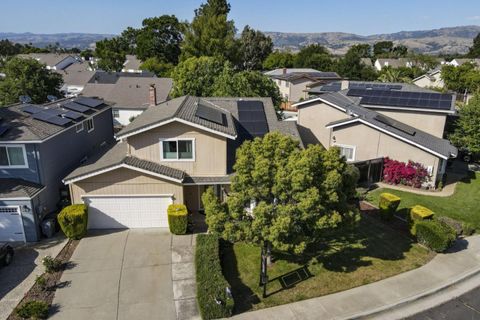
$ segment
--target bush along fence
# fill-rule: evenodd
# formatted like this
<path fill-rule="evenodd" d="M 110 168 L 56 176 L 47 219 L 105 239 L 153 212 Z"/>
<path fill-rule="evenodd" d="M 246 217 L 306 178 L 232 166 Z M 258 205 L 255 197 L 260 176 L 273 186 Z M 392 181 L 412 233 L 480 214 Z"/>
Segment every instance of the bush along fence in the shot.
<path fill-rule="evenodd" d="M 411 161 L 408 161 L 408 163 L 390 159 L 387 156 L 384 160 L 383 179 L 384 182 L 390 184 L 400 184 L 417 188 L 421 188 L 423 184 L 429 181 L 429 175 L 428 171 L 422 164 Z"/>
<path fill-rule="evenodd" d="M 223 276 L 219 253 L 219 240 L 218 236 L 211 234 L 200 234 L 197 236 L 195 260 L 197 289 L 197 300 L 202 319 L 214 319 L 228 317 L 232 316 L 234 305 L 234 301 L 230 293 L 230 289 L 229 284 Z"/>
<path fill-rule="evenodd" d="M 169 228 L 171 233 L 178 235 L 186 234 L 188 225 L 188 210 L 184 204 L 170 204 L 167 210 Z"/>
<path fill-rule="evenodd" d="M 57 218 L 59 224 L 61 228 L 64 233 L 69 239 L 73 239 L 78 240 L 85 236 L 87 233 L 88 215 L 87 206 L 83 204 L 74 204 L 66 207 L 62 209 Z"/>

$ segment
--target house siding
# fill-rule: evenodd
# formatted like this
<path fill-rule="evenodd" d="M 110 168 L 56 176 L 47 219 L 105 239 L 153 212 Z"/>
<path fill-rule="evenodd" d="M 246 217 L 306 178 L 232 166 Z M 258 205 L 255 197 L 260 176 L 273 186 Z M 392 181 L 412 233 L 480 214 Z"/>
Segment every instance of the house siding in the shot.
<path fill-rule="evenodd" d="M 166 165 L 167 166 L 185 171 L 187 174 L 197 176 L 224 176 L 227 172 L 227 143 L 226 138 L 177 122 L 168 124 L 128 138 L 128 143 L 130 147 L 130 152 L 132 156 Z M 191 138 L 195 140 L 195 161 L 169 161 L 161 160 L 160 153 L 160 139 L 172 139 L 175 138 Z"/>
<path fill-rule="evenodd" d="M 23 144 L 19 141 L 18 145 L 23 145 L 25 148 L 27 159 L 28 168 L 18 168 L 20 169 L 12 168 L 6 168 L 0 169 L 0 178 L 17 178 L 38 183 L 41 183 L 41 176 L 39 172 L 39 167 L 37 162 L 38 156 L 38 144 Z"/>
<path fill-rule="evenodd" d="M 297 102 L 301 100 L 301 99 L 305 97 L 305 91 L 308 85 L 314 82 L 311 81 L 311 80 L 303 78 L 295 80 L 294 80 L 290 82 L 289 83 L 290 90 L 289 101 L 293 102 Z"/>

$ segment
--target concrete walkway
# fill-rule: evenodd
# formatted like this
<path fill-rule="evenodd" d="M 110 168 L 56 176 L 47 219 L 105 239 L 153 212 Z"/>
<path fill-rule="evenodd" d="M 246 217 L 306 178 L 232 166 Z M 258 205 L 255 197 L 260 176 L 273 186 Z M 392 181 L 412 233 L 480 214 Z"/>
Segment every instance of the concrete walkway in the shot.
<path fill-rule="evenodd" d="M 237 315 L 232 319 L 274 319 L 278 320 L 287 319 L 357 319 L 361 318 L 398 319 L 402 318 L 409 314 L 408 309 L 413 303 L 439 295 L 459 284 L 480 276 L 480 236 L 474 236 L 458 241 L 449 253 L 439 254 L 429 263 L 417 269 L 380 281 L 334 294 L 252 312 Z"/>
<path fill-rule="evenodd" d="M 6 319 L 28 291 L 32 287 L 35 282 L 36 276 L 43 274 L 45 271 L 41 261 L 47 254 L 55 258 L 68 241 L 62 235 L 49 239 L 42 240 L 39 243 L 29 244 L 16 248 L 13 262 L 9 266 L 0 268 L 0 320 Z"/>
<path fill-rule="evenodd" d="M 408 186 L 396 185 L 387 184 L 382 182 L 377 182 L 376 185 L 380 188 L 387 188 L 401 191 L 413 193 L 422 195 L 438 197 L 448 197 L 453 195 L 454 194 L 457 183 L 457 182 L 452 183 L 445 185 L 441 191 L 437 190 L 438 191 L 430 191 L 417 188 L 409 187 Z"/>

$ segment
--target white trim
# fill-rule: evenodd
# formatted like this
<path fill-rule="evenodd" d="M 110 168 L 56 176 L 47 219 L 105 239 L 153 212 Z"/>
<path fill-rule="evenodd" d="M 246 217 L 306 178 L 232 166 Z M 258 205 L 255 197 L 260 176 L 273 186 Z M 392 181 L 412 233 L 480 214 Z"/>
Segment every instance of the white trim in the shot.
<path fill-rule="evenodd" d="M 84 129 L 84 127 L 83 122 L 79 122 L 81 123 L 77 123 L 75 126 L 76 133 L 79 133 L 83 131 Z M 81 129 L 77 129 L 80 127 L 81 125 Z"/>
<path fill-rule="evenodd" d="M 161 138 L 159 139 L 160 151 L 160 160 L 164 162 L 195 162 L 196 156 L 196 150 L 195 145 L 196 143 L 195 138 L 185 138 L 179 137 L 181 138 L 167 138 L 165 139 Z M 179 159 L 178 156 L 179 151 L 178 144 L 179 141 L 191 141 L 192 143 L 192 159 Z M 177 143 L 177 157 L 176 159 L 172 159 L 164 158 L 163 153 L 163 142 L 168 142 L 170 141 L 176 141 Z"/>
<path fill-rule="evenodd" d="M 421 113 L 423 112 L 430 113 L 453 114 L 455 114 L 455 111 L 450 109 L 448 110 L 440 110 L 428 109 L 412 108 L 404 107 L 386 106 L 372 105 L 366 104 L 362 104 L 365 108 L 372 109 L 385 109 L 398 110 L 403 111 L 401 110 L 410 111 L 415 111 Z"/>
<path fill-rule="evenodd" d="M 87 133 L 89 133 L 95 130 L 93 117 L 89 118 L 83 121 L 86 123 L 89 123 L 87 122 L 91 121 L 91 129 L 88 129 L 88 126 L 84 125 L 84 127 L 87 127 Z"/>
<path fill-rule="evenodd" d="M 126 194 L 128 195 L 122 194 L 124 195 L 118 194 L 111 195 L 103 194 L 93 194 L 91 195 L 81 195 L 80 198 L 117 198 L 117 197 L 121 198 L 140 197 L 172 197 L 175 195 L 173 194 Z"/>
<path fill-rule="evenodd" d="M 22 150 L 23 159 L 25 164 L 23 165 L 8 165 L 6 166 L 0 165 L 0 169 L 25 169 L 29 168 L 28 163 L 28 159 L 27 157 L 25 145 L 21 144 L 13 144 L 6 146 L 8 145 L 3 145 L 3 141 L 1 144 L 0 142 L 0 147 L 5 147 L 8 161 L 10 164 L 10 160 L 8 152 L 8 148 L 11 148 L 20 147 Z"/>
<path fill-rule="evenodd" d="M 212 185 L 226 185 L 231 184 L 231 181 L 227 182 L 216 182 L 194 183 L 182 183 L 182 185 L 187 186 L 195 186 Z"/>
<path fill-rule="evenodd" d="M 115 166 L 104 169 L 77 177 L 72 179 L 64 179 L 62 182 L 67 185 L 99 175 L 121 168 L 125 168 L 143 173 L 161 178 L 167 180 L 175 182 L 180 183 L 184 180 L 180 180 L 176 179 L 149 171 L 141 169 L 125 164 L 120 164 Z"/>
<path fill-rule="evenodd" d="M 349 159 L 345 157 L 346 160 L 351 162 L 354 161 L 355 161 L 356 155 L 356 146 L 352 145 L 340 144 L 334 143 L 333 146 L 336 146 L 342 148 L 349 149 L 353 149 L 352 156 L 354 158 L 350 159 Z"/>
<path fill-rule="evenodd" d="M 26 239 L 25 226 L 24 226 L 22 210 L 21 211 L 21 206 L 9 205 L 5 205 L 7 206 L 0 206 L 0 208 L 17 208 L 17 212 L 19 213 L 20 217 L 21 225 L 23 233 L 23 241 L 26 242 L 27 242 Z M 30 201 L 30 206 L 32 206 L 31 210 L 33 211 L 33 206 L 31 202 Z M 30 200 L 29 198 L 28 200 Z"/>
<path fill-rule="evenodd" d="M 236 136 L 234 136 L 214 130 L 208 128 L 201 125 L 196 124 L 179 118 L 173 118 L 162 122 L 154 124 L 148 126 L 123 135 L 115 136 L 115 138 L 119 141 L 128 137 L 139 134 L 146 131 L 171 123 L 176 121 L 202 130 L 215 134 L 234 140 L 236 139 Z"/>
<path fill-rule="evenodd" d="M 439 157 L 443 159 L 448 160 L 449 158 L 434 151 L 426 147 L 420 145 L 410 140 L 403 137 L 397 135 L 384 129 L 374 125 L 359 118 L 355 118 L 355 119 L 348 121 L 330 125 L 325 127 L 328 128 L 333 128 L 358 121 L 366 125 L 374 128 L 391 136 L 415 146 L 421 149 Z"/>
<path fill-rule="evenodd" d="M 313 99 L 311 99 L 291 105 L 298 108 L 298 106 L 309 103 L 320 101 L 330 106 L 343 112 L 347 112 L 347 110 L 346 109 L 332 103 L 321 98 L 322 97 L 318 97 Z M 352 112 L 352 114 L 356 116 L 357 115 Z"/>

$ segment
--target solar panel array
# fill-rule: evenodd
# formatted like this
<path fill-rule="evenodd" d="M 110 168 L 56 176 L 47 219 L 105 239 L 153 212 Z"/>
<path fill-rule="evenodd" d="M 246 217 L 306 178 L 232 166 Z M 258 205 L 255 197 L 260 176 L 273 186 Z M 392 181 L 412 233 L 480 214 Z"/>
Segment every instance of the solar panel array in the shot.
<path fill-rule="evenodd" d="M 402 89 L 402 85 L 398 85 L 379 83 L 370 83 L 354 82 L 350 82 L 349 85 L 349 89 L 362 89 L 383 90 L 400 90 Z"/>
<path fill-rule="evenodd" d="M 5 132 L 11 128 L 11 127 L 5 124 L 1 124 L 3 125 L 0 125 L 0 136 L 2 136 Z"/>
<path fill-rule="evenodd" d="M 337 92 L 341 90 L 341 83 L 337 82 L 333 82 L 325 85 L 321 87 L 321 91 L 332 92 Z"/>
<path fill-rule="evenodd" d="M 415 129 L 408 126 L 400 122 L 398 122 L 390 118 L 384 116 L 380 114 L 379 114 L 374 117 L 374 119 L 382 123 L 399 130 L 412 136 L 416 134 L 416 133 Z"/>
<path fill-rule="evenodd" d="M 70 102 L 65 104 L 64 103 L 63 108 L 82 113 L 86 113 L 91 111 L 91 109 L 83 105 L 79 104 L 75 102 Z"/>
<path fill-rule="evenodd" d="M 265 113 L 263 102 L 259 101 L 238 101 L 237 104 L 238 108 L 239 122 L 252 137 L 262 137 L 269 132 L 268 124 Z"/>
<path fill-rule="evenodd" d="M 222 125 L 226 125 L 226 116 L 224 113 L 217 109 L 202 104 L 198 104 L 196 112 L 196 116 L 202 119 Z"/>
<path fill-rule="evenodd" d="M 75 100 L 76 103 L 92 108 L 97 108 L 102 105 L 104 104 L 103 100 L 86 97 L 80 97 Z"/>
<path fill-rule="evenodd" d="M 361 97 L 360 104 L 373 105 L 391 106 L 406 107 L 422 109 L 449 110 L 451 109 L 453 96 L 449 94 L 422 92 L 391 91 L 381 90 L 354 89 L 350 89 L 347 94 L 349 96 Z"/>
<path fill-rule="evenodd" d="M 45 109 L 38 106 L 32 105 L 26 105 L 20 109 L 22 110 L 22 111 L 27 113 L 32 114 L 38 113 L 44 110 Z"/>

